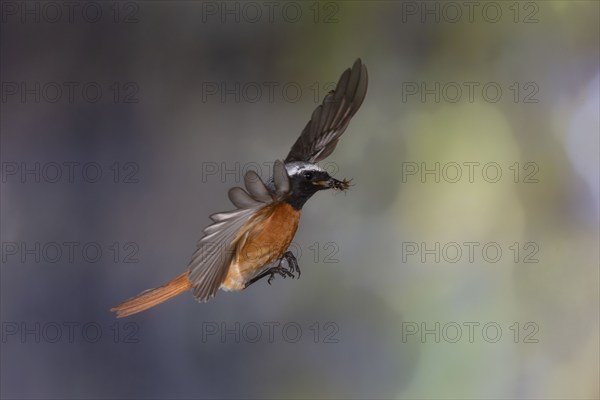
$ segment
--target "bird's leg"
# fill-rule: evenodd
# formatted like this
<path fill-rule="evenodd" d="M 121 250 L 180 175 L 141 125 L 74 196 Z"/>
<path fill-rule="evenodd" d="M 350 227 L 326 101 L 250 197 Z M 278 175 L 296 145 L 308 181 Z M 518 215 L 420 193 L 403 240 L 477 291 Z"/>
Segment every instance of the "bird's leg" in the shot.
<path fill-rule="evenodd" d="M 295 278 L 294 272 L 298 272 L 298 278 L 300 275 L 300 270 L 297 261 L 295 257 L 291 251 L 287 251 L 282 257 L 279 261 L 278 265 L 270 268 L 263 272 L 246 283 L 245 288 L 269 275 L 268 281 L 269 286 L 274 278 L 276 273 L 280 275 L 284 278 L 288 276 Z M 286 268 L 282 266 L 284 258 L 289 266 Z"/>
<path fill-rule="evenodd" d="M 290 251 L 288 251 L 283 254 L 282 260 L 280 261 L 280 265 L 281 267 L 281 262 L 285 259 L 288 265 L 289 271 L 292 273 L 297 272 L 299 278 L 301 273 L 297 260 L 293 253 Z"/>
<path fill-rule="evenodd" d="M 289 270 L 279 265 L 278 266 L 272 267 L 263 272 L 250 280 L 245 284 L 245 288 L 269 275 L 268 282 L 270 286 L 272 280 L 273 280 L 276 273 L 280 274 L 284 279 L 288 276 L 294 277 L 293 272 L 292 274 Z"/>

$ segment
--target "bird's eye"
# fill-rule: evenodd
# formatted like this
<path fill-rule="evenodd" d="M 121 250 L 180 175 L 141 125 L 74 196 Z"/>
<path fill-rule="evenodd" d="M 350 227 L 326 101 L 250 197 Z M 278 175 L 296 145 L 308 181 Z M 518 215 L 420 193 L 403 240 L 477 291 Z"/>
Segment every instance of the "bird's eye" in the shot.
<path fill-rule="evenodd" d="M 313 178 L 313 174 L 314 173 L 306 171 L 308 172 L 304 172 L 303 176 L 304 176 L 305 179 L 310 180 Z"/>

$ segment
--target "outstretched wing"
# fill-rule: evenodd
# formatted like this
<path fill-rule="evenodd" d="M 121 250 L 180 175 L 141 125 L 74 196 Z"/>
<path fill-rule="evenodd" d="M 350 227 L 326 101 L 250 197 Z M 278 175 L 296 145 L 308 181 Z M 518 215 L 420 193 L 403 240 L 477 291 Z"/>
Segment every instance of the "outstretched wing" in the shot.
<path fill-rule="evenodd" d="M 368 76 L 366 68 L 358 58 L 352 67 L 343 72 L 337 84 L 336 89 L 328 93 L 324 99 L 322 104 L 315 109 L 310 120 L 293 146 L 285 160 L 286 163 L 294 161 L 303 161 L 313 163 L 320 161 L 330 155 L 335 148 L 340 137 L 347 127 L 351 119 L 359 109 L 366 95 L 368 83 Z"/>
<path fill-rule="evenodd" d="M 210 215 L 213 223 L 203 230 L 204 236 L 198 241 L 196 249 L 189 264 L 189 279 L 191 283 L 194 297 L 199 301 L 206 301 L 213 297 L 221 285 L 227 274 L 236 249 L 236 242 L 244 227 L 260 209 L 277 200 L 289 190 L 289 183 L 284 164 L 280 161 L 276 161 L 274 166 L 275 192 L 271 193 L 255 171 L 248 171 L 244 178 L 246 190 L 239 187 L 233 187 L 228 193 L 230 201 L 235 205 L 236 210 Z"/>

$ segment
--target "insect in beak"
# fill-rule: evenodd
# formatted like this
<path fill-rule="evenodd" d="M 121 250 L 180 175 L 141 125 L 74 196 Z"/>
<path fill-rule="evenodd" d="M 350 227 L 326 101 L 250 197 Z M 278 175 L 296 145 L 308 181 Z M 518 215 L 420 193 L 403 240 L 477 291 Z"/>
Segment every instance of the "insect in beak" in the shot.
<path fill-rule="evenodd" d="M 348 180 L 345 179 L 341 181 L 333 178 L 330 178 L 330 179 L 322 181 L 314 182 L 315 185 L 321 186 L 325 189 L 332 189 L 336 190 L 343 191 L 347 190 L 350 186 L 353 186 L 352 181 L 352 179 Z"/>

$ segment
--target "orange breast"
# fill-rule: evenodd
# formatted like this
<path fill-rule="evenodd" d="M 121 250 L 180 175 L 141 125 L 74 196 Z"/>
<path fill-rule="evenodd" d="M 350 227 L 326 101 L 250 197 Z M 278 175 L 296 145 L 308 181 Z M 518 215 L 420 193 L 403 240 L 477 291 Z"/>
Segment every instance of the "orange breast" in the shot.
<path fill-rule="evenodd" d="M 227 275 L 221 287 L 225 290 L 242 290 L 247 282 L 264 270 L 267 265 L 281 258 L 283 254 L 288 248 L 294 237 L 297 230 L 300 217 L 300 211 L 296 210 L 287 203 L 282 202 L 268 206 L 258 212 L 240 231 L 236 256 L 232 261 Z"/>

